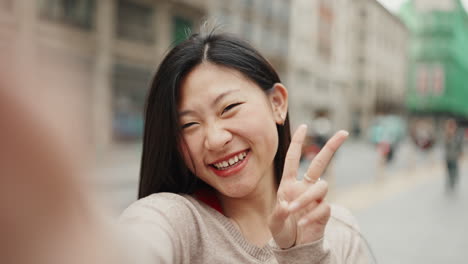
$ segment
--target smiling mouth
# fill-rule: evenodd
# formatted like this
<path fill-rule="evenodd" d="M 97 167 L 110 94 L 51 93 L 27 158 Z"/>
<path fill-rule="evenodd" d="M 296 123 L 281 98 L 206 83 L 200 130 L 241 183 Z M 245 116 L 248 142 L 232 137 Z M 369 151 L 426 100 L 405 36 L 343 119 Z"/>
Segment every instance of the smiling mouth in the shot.
<path fill-rule="evenodd" d="M 217 162 L 209 165 L 218 170 L 226 170 L 236 166 L 237 165 L 243 161 L 246 157 L 248 153 L 248 150 L 241 152 L 230 158 L 223 161 Z"/>

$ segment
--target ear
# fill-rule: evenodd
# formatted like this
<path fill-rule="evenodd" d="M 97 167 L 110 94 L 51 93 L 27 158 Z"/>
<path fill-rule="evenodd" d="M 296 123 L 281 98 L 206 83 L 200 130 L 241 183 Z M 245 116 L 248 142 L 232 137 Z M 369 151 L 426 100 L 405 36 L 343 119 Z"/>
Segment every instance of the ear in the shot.
<path fill-rule="evenodd" d="M 286 88 L 283 84 L 279 83 L 276 83 L 268 95 L 272 109 L 274 119 L 277 124 L 284 124 L 286 118 L 288 106 L 288 92 Z"/>

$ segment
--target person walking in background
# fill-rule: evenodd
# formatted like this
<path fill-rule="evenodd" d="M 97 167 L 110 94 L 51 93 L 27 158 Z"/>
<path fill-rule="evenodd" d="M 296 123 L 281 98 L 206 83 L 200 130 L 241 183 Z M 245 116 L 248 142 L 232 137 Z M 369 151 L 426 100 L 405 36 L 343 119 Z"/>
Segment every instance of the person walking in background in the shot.
<path fill-rule="evenodd" d="M 462 153 L 463 137 L 461 131 L 458 127 L 456 120 L 452 119 L 448 119 L 445 125 L 445 157 L 447 169 L 447 188 L 449 191 L 453 191 L 458 181 L 458 161 Z"/>

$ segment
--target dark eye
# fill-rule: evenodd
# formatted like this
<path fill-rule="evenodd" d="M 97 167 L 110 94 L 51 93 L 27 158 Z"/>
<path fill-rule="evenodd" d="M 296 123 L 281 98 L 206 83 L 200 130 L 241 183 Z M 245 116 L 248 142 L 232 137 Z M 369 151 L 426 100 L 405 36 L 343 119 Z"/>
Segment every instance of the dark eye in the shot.
<path fill-rule="evenodd" d="M 235 104 L 231 104 L 227 106 L 227 107 L 223 109 L 222 114 L 228 111 L 237 106 L 243 104 L 241 103 L 233 103 Z"/>
<path fill-rule="evenodd" d="M 192 126 L 198 124 L 195 122 L 190 122 L 188 123 L 187 123 L 183 125 L 182 124 L 182 129 L 184 129 Z"/>

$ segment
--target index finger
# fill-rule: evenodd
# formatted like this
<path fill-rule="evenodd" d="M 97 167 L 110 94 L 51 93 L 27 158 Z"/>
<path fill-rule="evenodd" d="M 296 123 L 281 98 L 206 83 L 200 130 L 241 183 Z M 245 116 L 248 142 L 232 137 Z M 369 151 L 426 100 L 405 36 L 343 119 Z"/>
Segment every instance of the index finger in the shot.
<path fill-rule="evenodd" d="M 307 127 L 304 123 L 297 128 L 297 129 L 293 136 L 289 147 L 286 155 L 284 167 L 283 171 L 282 182 L 285 180 L 296 180 L 297 173 L 299 165 L 301 154 L 302 149 L 302 145 L 306 135 Z"/>
<path fill-rule="evenodd" d="M 322 173 L 323 173 L 330 162 L 334 154 L 346 139 L 349 134 L 347 131 L 342 130 L 338 131 L 331 139 L 330 138 L 320 152 L 315 156 L 307 170 L 306 174 L 310 181 L 310 182 L 315 183 L 320 177 Z"/>

